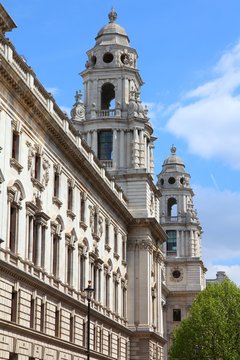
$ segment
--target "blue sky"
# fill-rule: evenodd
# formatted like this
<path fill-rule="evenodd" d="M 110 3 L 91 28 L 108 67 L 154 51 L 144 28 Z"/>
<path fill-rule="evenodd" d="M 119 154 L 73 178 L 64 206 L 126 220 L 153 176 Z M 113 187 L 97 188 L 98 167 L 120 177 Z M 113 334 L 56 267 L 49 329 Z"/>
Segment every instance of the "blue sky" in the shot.
<path fill-rule="evenodd" d="M 19 27 L 8 35 L 19 53 L 24 56 L 42 83 L 54 96 L 58 104 L 68 111 L 73 104 L 75 91 L 82 88 L 82 82 L 79 74 L 84 68 L 87 50 L 94 46 L 94 38 L 101 27 L 107 23 L 107 14 L 113 5 L 118 13 L 117 22 L 125 28 L 129 36 L 132 47 L 136 48 L 139 56 L 138 67 L 145 84 L 142 89 L 142 100 L 149 105 L 151 118 L 158 139 L 155 144 L 155 170 L 158 175 L 164 158 L 169 155 L 170 146 L 174 143 L 192 177 L 191 182 L 196 194 L 194 201 L 203 227 L 203 255 L 206 266 L 209 270 L 208 277 L 214 277 L 216 270 L 226 270 L 231 279 L 240 283 L 240 117 L 240 30 L 239 22 L 240 0 L 152 0 L 146 1 L 128 0 L 93 0 L 89 1 L 73 0 L 66 1 L 60 0 L 2 0 L 3 4 Z"/>

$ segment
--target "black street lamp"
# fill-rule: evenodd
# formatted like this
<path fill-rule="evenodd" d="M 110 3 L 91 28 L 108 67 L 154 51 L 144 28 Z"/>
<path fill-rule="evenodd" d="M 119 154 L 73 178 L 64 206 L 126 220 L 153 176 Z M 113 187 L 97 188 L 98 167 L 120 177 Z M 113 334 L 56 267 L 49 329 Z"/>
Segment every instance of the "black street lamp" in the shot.
<path fill-rule="evenodd" d="M 196 344 L 194 348 L 196 357 L 197 360 L 199 358 L 200 346 Z"/>
<path fill-rule="evenodd" d="M 87 293 L 86 294 L 88 303 L 88 317 L 87 338 L 87 360 L 91 359 L 90 358 L 90 305 L 92 293 L 94 292 L 94 288 L 91 287 L 91 281 L 88 281 L 88 287 L 83 290 Z"/>

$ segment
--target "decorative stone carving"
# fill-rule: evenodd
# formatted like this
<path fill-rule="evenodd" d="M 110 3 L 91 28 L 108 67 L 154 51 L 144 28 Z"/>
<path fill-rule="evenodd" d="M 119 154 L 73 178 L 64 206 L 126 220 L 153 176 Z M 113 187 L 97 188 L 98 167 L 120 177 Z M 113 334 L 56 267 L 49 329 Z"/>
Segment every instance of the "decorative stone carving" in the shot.
<path fill-rule="evenodd" d="M 98 228 L 98 234 L 101 239 L 103 232 L 103 217 L 101 216 L 99 216 L 98 223 L 99 227 Z"/>
<path fill-rule="evenodd" d="M 33 157 L 34 159 L 35 152 L 32 146 L 28 141 L 27 143 L 26 143 L 29 149 L 28 152 L 28 170 L 30 170 L 31 176 L 32 177 L 34 176 L 33 161 Z"/>
<path fill-rule="evenodd" d="M 41 198 L 41 194 L 42 193 L 38 192 L 34 194 L 33 197 L 33 202 L 36 206 L 38 209 L 38 211 L 41 211 L 43 207 L 42 206 L 43 203 Z"/>
<path fill-rule="evenodd" d="M 134 87 L 132 87 L 130 93 L 129 97 L 130 96 L 128 108 L 128 117 L 131 118 L 133 117 L 147 119 L 147 117 L 144 109 L 140 99 L 140 93 L 138 90 L 134 90 Z"/>
<path fill-rule="evenodd" d="M 50 165 L 48 160 L 47 159 L 43 159 L 43 161 L 42 166 L 44 171 L 43 174 L 42 184 L 45 186 L 47 186 L 47 185 L 49 181 L 49 171 Z"/>
<path fill-rule="evenodd" d="M 171 268 L 170 273 L 170 277 L 171 281 L 180 282 L 183 280 L 183 268 L 178 266 L 173 266 L 175 267 Z"/>
<path fill-rule="evenodd" d="M 58 175 L 60 175 L 62 171 L 62 164 L 58 163 L 57 163 L 53 165 L 53 167 L 55 171 Z"/>
<path fill-rule="evenodd" d="M 66 233 L 65 236 L 66 237 L 65 240 L 66 245 L 71 246 L 69 247 L 75 248 L 75 244 L 77 241 L 77 237 L 75 229 L 73 228 L 71 232 L 70 233 Z"/>
<path fill-rule="evenodd" d="M 70 178 L 66 181 L 68 181 L 68 185 L 73 189 L 75 185 L 75 179 L 74 178 Z"/>
<path fill-rule="evenodd" d="M 89 207 L 90 212 L 89 225 L 91 229 L 91 232 L 94 233 L 94 221 L 95 211 L 94 207 L 90 206 Z"/>
<path fill-rule="evenodd" d="M 150 206 L 150 213 L 153 217 L 154 216 L 155 210 L 155 198 L 153 193 L 151 193 Z"/>
<path fill-rule="evenodd" d="M 82 95 L 81 90 L 77 91 L 76 90 L 75 101 L 76 99 L 74 106 L 73 104 L 73 108 L 71 111 L 71 116 L 74 121 L 81 121 L 85 119 L 85 107 L 82 100 Z"/>

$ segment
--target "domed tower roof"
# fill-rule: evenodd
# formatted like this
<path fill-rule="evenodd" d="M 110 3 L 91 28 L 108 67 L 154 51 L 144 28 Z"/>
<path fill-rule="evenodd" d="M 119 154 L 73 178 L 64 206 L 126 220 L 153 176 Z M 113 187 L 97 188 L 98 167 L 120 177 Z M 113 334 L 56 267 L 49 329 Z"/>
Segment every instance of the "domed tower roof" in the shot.
<path fill-rule="evenodd" d="M 96 40 L 96 45 L 111 45 L 116 44 L 118 45 L 129 46 L 129 39 L 125 29 L 116 23 L 117 15 L 116 11 L 112 8 L 111 12 L 108 15 L 109 19 L 109 23 L 101 28 L 97 35 Z"/>
<path fill-rule="evenodd" d="M 162 173 L 165 172 L 174 172 L 174 171 L 178 172 L 185 173 L 185 167 L 184 163 L 180 157 L 176 155 L 176 148 L 173 144 L 170 150 L 171 150 L 171 155 L 164 160 L 162 168 Z"/>

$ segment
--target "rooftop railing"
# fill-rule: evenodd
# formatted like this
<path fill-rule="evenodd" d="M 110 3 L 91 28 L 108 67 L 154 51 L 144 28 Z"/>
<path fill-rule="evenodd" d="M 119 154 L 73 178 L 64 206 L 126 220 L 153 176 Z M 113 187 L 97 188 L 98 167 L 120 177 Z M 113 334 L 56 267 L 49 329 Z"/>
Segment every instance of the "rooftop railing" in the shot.
<path fill-rule="evenodd" d="M 105 110 L 100 110 L 96 111 L 97 115 L 97 117 L 115 117 L 116 115 L 116 109 L 109 109 Z"/>

